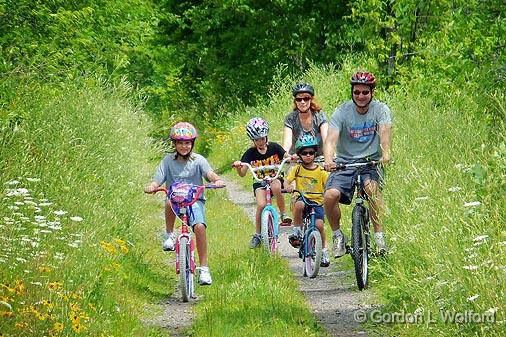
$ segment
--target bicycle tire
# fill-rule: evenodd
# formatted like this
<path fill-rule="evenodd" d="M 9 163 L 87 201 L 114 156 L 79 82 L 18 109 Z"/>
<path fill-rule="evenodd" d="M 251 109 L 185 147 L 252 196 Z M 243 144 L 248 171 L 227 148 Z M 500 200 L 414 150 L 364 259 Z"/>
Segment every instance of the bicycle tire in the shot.
<path fill-rule="evenodd" d="M 179 244 L 180 245 L 179 254 L 180 273 L 179 274 L 181 293 L 183 302 L 188 302 L 193 295 L 193 286 L 194 288 L 193 279 L 193 273 L 191 272 L 190 257 L 190 245 L 187 237 L 181 237 Z"/>
<path fill-rule="evenodd" d="M 365 223 L 365 219 L 367 212 L 364 206 L 358 205 L 352 209 L 352 253 L 358 289 L 361 290 L 367 288 L 368 284 L 368 256 L 369 254 L 366 234 L 364 230 Z"/>
<path fill-rule="evenodd" d="M 262 214 L 261 225 L 261 230 L 262 242 L 263 246 L 266 250 L 272 254 L 276 253 L 277 247 L 277 240 L 274 236 L 274 226 L 278 224 L 274 224 L 274 217 L 271 211 L 267 211 Z"/>
<path fill-rule="evenodd" d="M 322 257 L 322 240 L 320 232 L 317 230 L 312 230 L 309 234 L 307 238 L 307 250 L 304 257 L 305 271 L 309 278 L 315 278 L 318 274 Z"/>

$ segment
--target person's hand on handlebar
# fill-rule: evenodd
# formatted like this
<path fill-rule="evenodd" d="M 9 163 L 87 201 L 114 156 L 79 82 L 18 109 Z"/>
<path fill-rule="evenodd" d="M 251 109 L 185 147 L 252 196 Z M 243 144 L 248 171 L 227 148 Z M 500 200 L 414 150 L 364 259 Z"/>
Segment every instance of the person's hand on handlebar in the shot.
<path fill-rule="evenodd" d="M 336 163 L 333 161 L 327 161 L 326 159 L 323 166 L 326 171 L 331 172 L 335 170 L 336 168 Z"/>
<path fill-rule="evenodd" d="M 152 183 L 144 188 L 144 192 L 150 194 L 156 193 L 155 192 L 159 186 L 159 185 L 153 182 L 154 183 Z"/>
<path fill-rule="evenodd" d="M 242 162 L 240 161 L 235 161 L 232 163 L 232 167 L 237 168 L 242 166 Z"/>

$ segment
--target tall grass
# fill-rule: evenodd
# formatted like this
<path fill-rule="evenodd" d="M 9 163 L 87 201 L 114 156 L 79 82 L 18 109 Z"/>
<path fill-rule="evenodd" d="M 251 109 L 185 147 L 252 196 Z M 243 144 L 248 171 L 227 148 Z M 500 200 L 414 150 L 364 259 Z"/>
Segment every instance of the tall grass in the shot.
<path fill-rule="evenodd" d="M 379 312 L 387 318 L 397 314 L 415 314 L 422 317 L 416 324 L 379 322 L 369 316 L 369 328 L 371 334 L 397 336 L 464 336 L 473 335 L 500 336 L 504 334 L 504 305 L 506 278 L 506 236 L 504 211 L 506 178 L 505 98 L 502 92 L 489 97 L 478 96 L 475 90 L 477 86 L 471 82 L 464 88 L 451 87 L 451 81 L 423 75 L 405 83 L 401 83 L 391 92 L 385 92 L 380 83 L 375 96 L 390 105 L 394 115 L 393 164 L 388 167 L 384 193 L 389 211 L 384 223 L 392 254 L 385 261 L 375 260 L 371 266 L 372 290 L 383 304 Z M 329 116 L 337 104 L 349 98 L 349 76 L 357 69 L 375 70 L 374 64 L 360 65 L 346 60 L 340 67 L 313 67 L 300 77 L 278 78 L 272 85 L 271 95 L 264 105 L 245 109 L 231 126 L 229 134 L 223 134 L 213 147 L 212 161 L 225 167 L 238 158 L 249 145 L 243 126 L 251 116 L 263 116 L 271 125 L 269 139 L 280 142 L 284 116 L 291 110 L 290 87 L 299 79 L 308 81 L 315 86 L 317 98 Z M 478 322 L 492 316 L 495 323 Z M 343 224 L 349 223 L 344 213 Z"/>
<path fill-rule="evenodd" d="M 2 267 L 0 274 L 0 335 L 5 336 L 73 336 L 79 333 L 98 336 L 115 336 L 157 334 L 155 330 L 146 332 L 138 320 L 144 308 L 138 304 L 168 292 L 159 281 L 170 278 L 156 260 L 152 245 L 154 219 L 145 217 L 146 210 L 158 210 L 153 203 L 143 196 L 139 187 L 148 180 L 146 173 L 147 155 L 155 153 L 145 136 L 150 126 L 141 112 L 138 99 L 131 97 L 133 93 L 126 84 L 113 85 L 94 79 L 87 78 L 68 83 L 39 83 L 21 82 L 10 92 L 11 98 L 1 111 L 0 178 L 2 189 L 0 226 L 2 241 L 0 260 Z"/>

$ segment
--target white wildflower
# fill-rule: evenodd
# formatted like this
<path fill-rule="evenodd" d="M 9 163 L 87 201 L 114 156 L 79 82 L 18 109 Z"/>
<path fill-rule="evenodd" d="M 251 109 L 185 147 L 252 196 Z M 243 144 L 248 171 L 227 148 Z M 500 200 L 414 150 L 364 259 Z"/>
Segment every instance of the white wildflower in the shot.
<path fill-rule="evenodd" d="M 83 218 L 82 218 L 78 216 L 72 216 L 74 217 L 70 217 L 70 220 L 77 222 L 79 222 L 83 221 Z"/>
<path fill-rule="evenodd" d="M 37 204 L 37 203 L 31 200 L 25 199 L 24 203 L 28 205 L 31 205 L 36 206 Z"/>
<path fill-rule="evenodd" d="M 467 270 L 477 270 L 478 268 L 478 266 L 474 265 L 471 265 L 467 266 L 462 267 Z"/>
<path fill-rule="evenodd" d="M 73 242 L 74 243 L 68 243 L 67 245 L 74 248 L 79 248 L 79 245 L 77 243 Z"/>
<path fill-rule="evenodd" d="M 450 192 L 457 192 L 461 190 L 461 187 L 455 186 L 451 187 L 447 190 Z"/>
<path fill-rule="evenodd" d="M 420 197 L 416 197 L 415 200 L 419 201 L 423 200 L 427 200 L 430 198 L 427 196 L 422 196 Z"/>
<path fill-rule="evenodd" d="M 23 258 L 19 257 L 18 256 L 15 260 L 19 262 L 23 262 L 21 263 L 27 262 L 27 260 Z"/>
<path fill-rule="evenodd" d="M 57 210 L 57 211 L 52 212 L 58 216 L 61 216 L 66 214 L 69 212 L 61 210 Z"/>
<path fill-rule="evenodd" d="M 27 181 L 32 182 L 39 182 L 40 180 L 40 178 L 33 178 L 30 177 L 26 178 Z"/>
<path fill-rule="evenodd" d="M 498 245 L 502 246 L 506 246 L 506 241 L 501 241 L 503 242 L 498 242 Z"/>
<path fill-rule="evenodd" d="M 15 205 L 9 205 L 8 208 L 12 210 L 19 210 L 19 207 Z"/>
<path fill-rule="evenodd" d="M 46 218 L 46 217 L 41 215 L 37 215 L 34 217 L 37 222 L 43 222 Z"/>
<path fill-rule="evenodd" d="M 42 283 L 40 282 L 30 282 L 30 284 L 38 286 L 42 286 Z"/>
<path fill-rule="evenodd" d="M 480 235 L 482 236 L 478 236 L 473 239 L 473 241 L 477 242 L 479 241 L 483 241 L 489 238 L 489 236 L 487 235 Z"/>
<path fill-rule="evenodd" d="M 45 207 L 53 205 L 53 203 L 49 202 L 43 202 L 38 205 L 41 207 Z"/>
<path fill-rule="evenodd" d="M 23 206 L 24 204 L 24 202 L 18 201 L 14 202 L 14 204 L 18 206 Z"/>
<path fill-rule="evenodd" d="M 468 202 L 464 203 L 464 205 L 462 206 L 467 207 L 473 207 L 481 205 L 481 202 L 477 201 L 471 201 L 473 202 Z"/>
<path fill-rule="evenodd" d="M 12 180 L 5 183 L 7 185 L 16 185 L 20 183 L 20 181 L 16 180 Z"/>
<path fill-rule="evenodd" d="M 467 298 L 468 301 L 473 301 L 477 299 L 480 295 L 478 294 L 476 294 Z"/>

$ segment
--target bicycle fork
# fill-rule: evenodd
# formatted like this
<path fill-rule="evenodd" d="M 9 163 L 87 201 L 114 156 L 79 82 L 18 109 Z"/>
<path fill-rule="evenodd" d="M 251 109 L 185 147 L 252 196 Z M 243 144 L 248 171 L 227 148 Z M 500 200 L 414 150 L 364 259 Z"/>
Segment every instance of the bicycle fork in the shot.
<path fill-rule="evenodd" d="M 186 225 L 187 221 L 187 215 L 184 214 L 181 219 L 183 221 L 183 225 L 181 228 L 181 234 L 177 237 L 176 244 L 176 273 L 179 274 L 181 270 L 180 269 L 179 253 L 181 249 L 185 249 L 188 247 L 181 247 L 181 242 L 180 242 L 182 238 L 187 238 L 186 243 L 189 247 L 190 257 L 190 269 L 191 273 L 194 273 L 196 268 L 195 259 L 195 245 L 193 240 L 189 231 L 189 227 L 190 226 Z"/>

